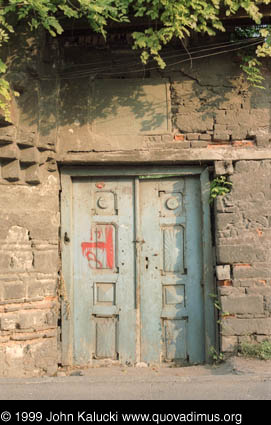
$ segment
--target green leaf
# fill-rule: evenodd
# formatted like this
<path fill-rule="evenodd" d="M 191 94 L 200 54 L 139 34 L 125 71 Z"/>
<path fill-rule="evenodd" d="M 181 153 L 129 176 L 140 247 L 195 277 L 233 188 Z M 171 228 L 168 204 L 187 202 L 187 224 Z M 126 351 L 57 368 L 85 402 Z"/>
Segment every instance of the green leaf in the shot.
<path fill-rule="evenodd" d="M 5 73 L 7 68 L 6 66 L 0 58 L 0 73 Z"/>

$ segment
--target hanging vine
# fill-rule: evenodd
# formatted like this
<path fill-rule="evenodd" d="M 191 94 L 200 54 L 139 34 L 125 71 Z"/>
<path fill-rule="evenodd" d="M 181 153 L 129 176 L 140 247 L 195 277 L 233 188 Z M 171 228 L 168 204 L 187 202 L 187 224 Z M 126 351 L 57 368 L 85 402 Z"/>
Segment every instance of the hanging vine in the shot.
<path fill-rule="evenodd" d="M 25 22 L 32 31 L 43 27 L 53 37 L 63 32 L 62 22 L 64 18 L 73 20 L 86 19 L 91 30 L 101 34 L 106 37 L 107 27 L 110 21 L 116 21 L 120 23 L 128 22 L 134 18 L 144 18 L 148 24 L 148 28 L 141 31 L 135 31 L 132 35 L 134 40 L 133 49 L 141 49 L 141 60 L 146 64 L 150 57 L 154 58 L 162 69 L 166 65 L 160 54 L 162 47 L 167 44 L 175 37 L 182 41 L 194 32 L 204 33 L 214 37 L 218 31 L 225 31 L 222 17 L 236 14 L 242 8 L 255 24 L 261 25 L 262 19 L 258 2 L 250 0 L 0 0 L 0 48 L 2 53 L 4 44 L 8 43 L 12 33 L 16 32 L 16 27 L 19 22 Z M 249 81 L 259 86 L 262 80 L 257 71 L 260 65 L 259 58 L 271 56 L 271 32 L 269 27 L 265 27 L 260 30 L 263 41 L 256 49 L 254 58 L 247 59 L 241 68 L 247 73 Z M 7 67 L 3 53 L 0 54 L 0 108 L 6 120 L 10 120 L 9 107 L 11 96 L 10 86 L 6 78 Z M 265 0 L 260 3 L 270 4 L 271 0 Z"/>

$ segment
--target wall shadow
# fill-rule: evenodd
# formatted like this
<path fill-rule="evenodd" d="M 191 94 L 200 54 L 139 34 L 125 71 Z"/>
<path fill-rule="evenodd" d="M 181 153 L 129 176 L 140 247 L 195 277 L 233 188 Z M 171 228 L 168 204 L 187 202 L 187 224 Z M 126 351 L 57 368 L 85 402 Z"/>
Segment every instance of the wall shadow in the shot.
<path fill-rule="evenodd" d="M 173 129 L 181 133 L 209 134 L 214 141 L 268 138 L 271 133 L 270 105 L 271 101 L 269 78 L 264 83 L 267 90 L 250 89 L 240 70 L 240 60 L 234 52 L 200 59 L 195 58 L 191 61 L 181 48 L 169 47 L 163 52 L 167 67 L 162 71 L 155 62 L 150 62 L 147 66 L 143 66 L 137 52 L 132 51 L 127 43 L 119 40 L 119 44 L 88 44 L 80 41 L 80 37 L 68 38 L 63 37 L 56 40 L 48 39 L 43 33 L 30 34 L 20 29 L 11 41 L 8 61 L 9 69 L 8 76 L 12 87 L 21 94 L 16 100 L 19 125 L 35 127 L 44 140 L 52 138 L 52 134 L 58 128 L 72 127 L 73 137 L 82 130 L 87 135 L 92 132 L 97 135 L 106 136 L 124 134 L 164 134 L 170 131 L 166 124 L 171 108 Z M 164 81 L 170 81 L 170 93 L 162 93 L 160 84 Z M 264 71 L 266 78 L 271 72 L 270 61 L 265 61 Z"/>

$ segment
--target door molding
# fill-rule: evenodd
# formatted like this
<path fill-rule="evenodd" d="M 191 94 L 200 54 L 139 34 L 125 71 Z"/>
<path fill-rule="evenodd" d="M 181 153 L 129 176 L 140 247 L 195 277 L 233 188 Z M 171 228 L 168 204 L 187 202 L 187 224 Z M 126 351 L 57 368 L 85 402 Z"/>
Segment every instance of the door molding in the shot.
<path fill-rule="evenodd" d="M 73 365 L 73 302 L 72 304 L 74 287 L 73 276 L 73 262 L 72 241 L 69 240 L 71 236 L 73 223 L 72 222 L 72 182 L 74 177 L 110 177 L 114 176 L 123 177 L 146 177 L 155 178 L 175 176 L 185 177 L 186 176 L 198 176 L 200 180 L 201 192 L 201 206 L 202 234 L 201 238 L 202 246 L 202 284 L 204 292 L 204 321 L 205 343 L 205 358 L 206 362 L 210 361 L 210 346 L 216 346 L 216 328 L 215 311 L 212 298 L 210 296 L 215 290 L 215 286 L 213 268 L 213 256 L 211 232 L 211 224 L 209 198 L 210 189 L 209 174 L 208 167 L 190 166 L 134 166 L 90 166 L 67 166 L 61 167 L 61 254 L 62 260 L 61 283 L 61 295 L 62 341 L 61 349 L 62 359 L 62 365 Z"/>

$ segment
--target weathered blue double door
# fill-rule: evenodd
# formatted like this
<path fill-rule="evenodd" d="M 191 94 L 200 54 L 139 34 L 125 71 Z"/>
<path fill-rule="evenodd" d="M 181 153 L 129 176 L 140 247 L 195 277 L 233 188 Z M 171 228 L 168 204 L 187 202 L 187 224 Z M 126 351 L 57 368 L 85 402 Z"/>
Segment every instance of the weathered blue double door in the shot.
<path fill-rule="evenodd" d="M 131 362 L 159 363 L 165 361 L 188 361 L 192 363 L 205 361 L 203 294 L 202 287 L 202 257 L 200 184 L 198 176 L 149 178 L 139 177 L 102 177 L 73 178 L 72 201 L 72 235 L 73 303 L 72 307 L 73 335 L 73 362 L 80 365 L 87 364 L 93 359 L 117 359 L 124 363 Z"/>

